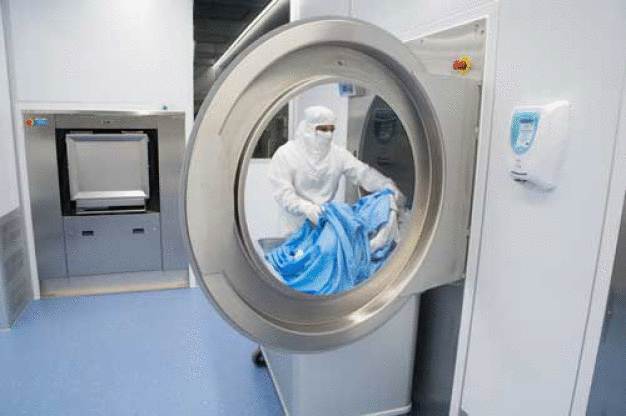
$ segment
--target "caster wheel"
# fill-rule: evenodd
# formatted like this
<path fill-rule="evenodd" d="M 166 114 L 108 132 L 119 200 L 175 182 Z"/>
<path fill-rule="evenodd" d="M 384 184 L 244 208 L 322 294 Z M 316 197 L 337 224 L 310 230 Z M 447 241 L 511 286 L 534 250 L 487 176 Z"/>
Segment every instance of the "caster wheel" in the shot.
<path fill-rule="evenodd" d="M 252 355 L 252 359 L 253 363 L 256 367 L 263 368 L 267 367 L 267 364 L 260 348 L 259 348 L 254 351 Z"/>

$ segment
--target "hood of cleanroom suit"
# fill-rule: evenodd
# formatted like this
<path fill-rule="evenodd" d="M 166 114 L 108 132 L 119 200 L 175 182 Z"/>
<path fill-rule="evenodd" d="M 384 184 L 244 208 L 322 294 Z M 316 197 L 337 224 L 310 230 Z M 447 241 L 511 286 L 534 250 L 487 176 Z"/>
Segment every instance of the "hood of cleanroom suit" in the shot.
<path fill-rule="evenodd" d="M 317 127 L 323 125 L 334 125 L 336 121 L 336 117 L 332 111 L 326 107 L 320 106 L 313 106 L 307 108 L 304 113 L 305 119 L 299 123 L 296 133 L 296 140 L 301 141 L 311 154 L 313 160 L 321 161 L 329 152 L 331 148 L 333 133 L 316 131 Z"/>
<path fill-rule="evenodd" d="M 272 158 L 269 170 L 269 178 L 273 186 L 273 195 L 279 206 L 283 209 L 282 222 L 282 236 L 287 236 L 299 229 L 305 220 L 304 214 L 307 204 L 321 205 L 334 199 L 342 176 L 354 184 L 360 186 L 369 192 L 380 190 L 386 187 L 396 189 L 392 181 L 356 158 L 347 150 L 332 143 L 332 134 L 320 134 L 315 127 L 322 125 L 334 125 L 337 119 L 331 110 L 322 106 L 313 106 L 306 109 L 304 113 L 304 119 L 299 123 L 294 139 L 289 141 L 278 149 Z"/>

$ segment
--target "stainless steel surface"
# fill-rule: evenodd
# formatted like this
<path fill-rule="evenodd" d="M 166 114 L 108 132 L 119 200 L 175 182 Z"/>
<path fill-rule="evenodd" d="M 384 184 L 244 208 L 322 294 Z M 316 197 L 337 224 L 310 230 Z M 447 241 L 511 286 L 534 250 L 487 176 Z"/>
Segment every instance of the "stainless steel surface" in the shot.
<path fill-rule="evenodd" d="M 76 202 L 77 208 L 102 208 L 120 206 L 131 206 L 144 205 L 150 194 L 148 164 L 148 135 L 138 133 L 106 134 L 72 133 L 65 136 L 67 153 L 70 193 L 70 199 Z M 113 160 L 115 164 L 112 169 Z"/>
<path fill-rule="evenodd" d="M 24 229 L 24 221 L 21 207 L 0 217 L 0 329 L 5 329 L 10 327 L 21 312 L 32 298 L 32 293 L 28 263 L 28 256 L 25 244 Z"/>
<path fill-rule="evenodd" d="M 410 202 L 413 198 L 413 191 L 415 179 L 415 173 L 412 168 L 413 163 L 410 144 L 402 126 L 397 119 L 391 108 L 379 97 L 375 97 L 364 120 L 364 129 L 358 153 L 360 159 L 394 181 L 396 185 Z"/>
<path fill-rule="evenodd" d="M 264 253 L 267 253 L 274 249 L 282 244 L 285 240 L 284 238 L 263 238 L 258 241 L 259 244 Z"/>
<path fill-rule="evenodd" d="M 412 406 L 411 389 L 419 305 L 421 301 L 419 296 L 412 296 L 397 314 L 370 335 L 355 343 L 330 351 L 312 354 L 302 354 L 278 352 L 264 346 L 261 347 L 273 382 L 281 402 L 285 415 L 304 416 L 338 415 L 345 416 L 374 416 L 409 415 Z"/>
<path fill-rule="evenodd" d="M 464 278 L 473 188 L 477 131 L 480 90 L 478 83 L 470 79 L 457 79 L 447 76 L 431 76 L 424 86 L 437 112 L 441 135 L 445 144 L 445 173 L 443 179 L 444 196 L 439 217 L 437 221 L 437 231 L 430 242 L 429 253 L 419 265 L 419 277 L 411 282 L 406 291 L 419 292 Z M 422 177 L 416 172 L 417 183 Z"/>
<path fill-rule="evenodd" d="M 24 127 L 28 181 L 38 274 L 40 280 L 44 279 L 66 277 L 67 273 L 59 184 L 56 151 L 55 136 L 56 118 L 54 114 L 34 113 L 25 113 L 24 120 L 32 117 L 47 118 L 49 122 L 48 126 Z"/>
<path fill-rule="evenodd" d="M 161 243 L 159 214 L 155 213 L 147 214 L 114 215 L 80 216 L 64 216 L 64 224 L 67 252 L 68 273 L 72 276 L 139 271 L 161 270 Z"/>
<path fill-rule="evenodd" d="M 182 113 L 155 112 L 145 112 L 141 111 L 135 112 L 89 112 L 75 111 L 77 112 L 56 113 L 56 128 L 67 129 L 131 129 L 135 130 L 144 129 L 156 129 L 158 117 L 173 115 Z"/>
<path fill-rule="evenodd" d="M 141 291 L 168 290 L 189 287 L 188 270 L 186 270 L 126 272 L 110 274 L 77 276 L 69 278 L 49 279 L 42 281 L 40 289 L 42 297 L 69 297 L 121 293 Z"/>
<path fill-rule="evenodd" d="M 189 265 L 187 254 L 184 248 L 179 207 L 182 168 L 185 144 L 185 123 L 184 114 L 163 116 L 156 118 L 159 140 L 159 179 L 161 235 L 163 270 L 187 270 Z"/>
<path fill-rule="evenodd" d="M 184 170 L 184 204 L 185 224 L 194 269 L 209 297 L 227 320 L 249 337 L 274 348 L 304 352 L 331 349 L 354 341 L 373 331 L 397 312 L 408 296 L 462 277 L 457 265 L 463 263 L 466 254 L 457 251 L 465 242 L 469 201 L 461 201 L 468 194 L 454 195 L 450 191 L 455 191 L 471 177 L 471 169 L 455 158 L 449 166 L 440 126 L 425 88 L 432 79 L 405 46 L 389 34 L 369 24 L 344 18 L 327 18 L 302 21 L 278 29 L 240 54 L 217 81 L 202 107 L 188 147 Z M 346 80 L 353 81 L 370 89 L 392 107 L 404 126 L 412 146 L 416 174 L 414 214 L 408 225 L 404 243 L 399 245 L 393 258 L 377 275 L 358 288 L 344 294 L 326 297 L 309 296 L 289 289 L 272 277 L 255 253 L 247 232 L 241 178 L 245 178 L 248 160 L 258 138 L 275 111 L 300 92 L 318 84 Z M 463 231 L 455 226 L 464 223 Z"/>
<path fill-rule="evenodd" d="M 179 112 L 156 111 L 152 112 L 98 112 L 71 111 L 62 113 L 48 112 L 24 113 L 24 118 L 39 117 L 48 119 L 48 126 L 40 127 L 25 127 L 26 143 L 26 154 L 37 260 L 39 275 L 41 280 L 68 277 L 59 187 L 55 140 L 55 128 L 86 131 L 102 129 L 111 130 L 157 130 L 158 138 L 159 185 L 161 234 L 159 238 L 163 249 L 158 269 L 171 270 L 186 270 L 187 264 L 181 236 L 178 204 L 180 173 L 184 149 L 184 114 Z"/>

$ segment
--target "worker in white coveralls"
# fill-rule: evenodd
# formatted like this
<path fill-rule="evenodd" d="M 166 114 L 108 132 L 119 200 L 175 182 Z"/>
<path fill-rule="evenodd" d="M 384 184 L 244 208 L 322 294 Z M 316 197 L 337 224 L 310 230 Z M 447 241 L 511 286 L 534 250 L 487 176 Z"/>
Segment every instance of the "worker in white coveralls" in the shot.
<path fill-rule="evenodd" d="M 270 164 L 269 177 L 274 189 L 274 197 L 283 210 L 283 232 L 288 235 L 298 230 L 307 218 L 316 226 L 323 212 L 323 204 L 330 201 L 335 197 L 342 176 L 352 183 L 370 192 L 388 189 L 393 192 L 392 211 L 388 222 L 369 243 L 373 251 L 397 235 L 397 207 L 404 205 L 404 197 L 392 180 L 361 161 L 344 148 L 335 145 L 332 141 L 336 125 L 336 117 L 330 109 L 322 106 L 307 107 L 304 113 L 304 118 L 298 126 L 294 140 L 289 141 L 276 150 Z"/>

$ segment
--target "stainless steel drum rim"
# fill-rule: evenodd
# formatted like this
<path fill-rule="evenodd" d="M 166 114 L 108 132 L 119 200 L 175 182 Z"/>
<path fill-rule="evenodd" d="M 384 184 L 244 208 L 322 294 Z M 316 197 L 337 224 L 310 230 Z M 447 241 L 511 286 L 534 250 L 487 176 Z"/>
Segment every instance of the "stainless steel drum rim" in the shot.
<path fill-rule="evenodd" d="M 264 344 L 295 351 L 316 351 L 336 347 L 364 336 L 387 320 L 402 305 L 398 298 L 419 267 L 435 230 L 442 199 L 444 154 L 435 114 L 418 80 L 420 68 L 408 50 L 391 35 L 369 24 L 349 19 L 329 18 L 303 21 L 285 26 L 265 36 L 238 57 L 213 87 L 199 113 L 187 151 L 183 174 L 184 206 L 184 225 L 193 268 L 208 296 L 225 318 L 248 336 Z M 417 180 L 415 190 L 417 215 L 410 225 L 408 244 L 400 244 L 390 263 L 373 278 L 354 290 L 340 295 L 321 297 L 305 295 L 285 287 L 267 273 L 251 249 L 243 208 L 243 187 L 238 183 L 245 175 L 252 148 L 251 143 L 257 139 L 272 111 L 305 87 L 339 79 L 351 79 L 371 88 L 395 110 L 402 121 L 413 146 Z"/>

